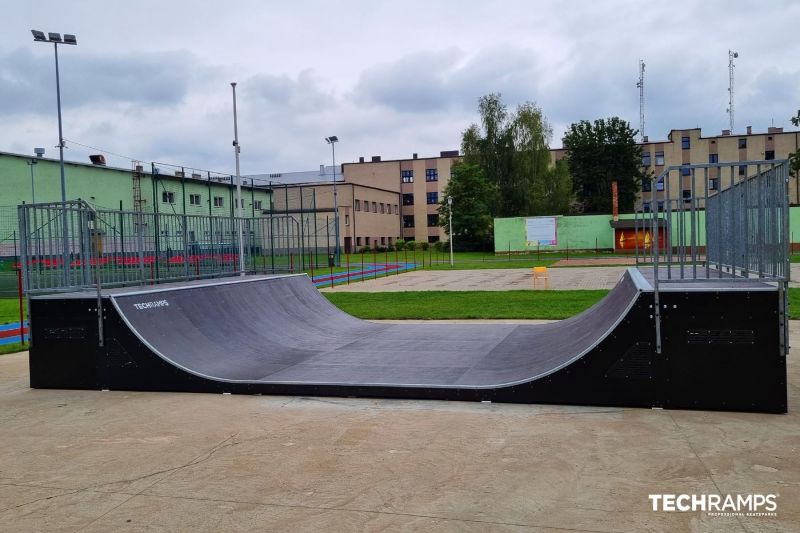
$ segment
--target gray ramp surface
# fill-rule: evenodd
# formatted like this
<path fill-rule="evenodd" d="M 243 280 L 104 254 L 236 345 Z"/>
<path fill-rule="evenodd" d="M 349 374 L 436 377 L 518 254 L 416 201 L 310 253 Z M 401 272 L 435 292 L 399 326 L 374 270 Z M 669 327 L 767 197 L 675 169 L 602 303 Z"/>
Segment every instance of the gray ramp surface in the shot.
<path fill-rule="evenodd" d="M 634 303 L 640 290 L 628 272 L 606 298 L 580 315 L 551 324 L 531 325 L 380 324 L 359 320 L 339 310 L 322 296 L 306 275 L 284 276 L 226 281 L 134 292 L 122 291 L 109 294 L 114 304 L 135 334 L 162 358 L 197 375 L 225 381 L 272 383 L 464 387 L 486 388 L 529 381 L 547 375 L 581 357 L 610 333 Z"/>

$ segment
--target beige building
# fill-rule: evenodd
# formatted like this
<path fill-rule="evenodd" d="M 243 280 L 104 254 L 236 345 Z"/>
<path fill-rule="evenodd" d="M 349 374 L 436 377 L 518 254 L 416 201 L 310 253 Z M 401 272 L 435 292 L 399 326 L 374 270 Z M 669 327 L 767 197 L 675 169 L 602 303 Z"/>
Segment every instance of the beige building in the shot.
<path fill-rule="evenodd" d="M 657 178 L 667 167 L 689 164 L 732 163 L 742 161 L 785 159 L 800 148 L 800 131 L 784 132 L 783 128 L 773 127 L 762 133 L 755 132 L 748 126 L 745 134 L 738 135 L 724 129 L 720 135 L 704 137 L 700 128 L 671 130 L 666 141 L 646 141 L 639 144 L 642 148 L 642 166 Z M 669 183 L 656 182 L 656 201 L 661 205 L 668 189 L 672 199 L 693 194 L 691 173 L 687 169 L 686 173 L 674 171 L 670 173 Z M 720 187 L 727 187 L 731 179 L 730 170 L 725 168 L 720 175 L 719 169 L 710 169 L 708 175 L 710 193 Z M 650 208 L 652 184 L 645 182 L 636 207 Z M 790 201 L 793 205 L 800 204 L 800 190 L 797 176 L 790 181 Z M 734 169 L 734 180 L 756 173 L 757 168 L 744 165 L 736 165 Z M 701 194 L 705 192 L 704 173 L 695 172 L 694 194 Z M 552 161 L 559 160 L 566 156 L 566 149 L 551 149 Z"/>
<path fill-rule="evenodd" d="M 400 209 L 398 222 L 401 228 L 400 236 L 405 240 L 433 243 L 448 238 L 439 224 L 438 207 L 450 177 L 453 164 L 459 160 L 458 151 L 442 151 L 439 157 L 419 158 L 416 153 L 409 159 L 388 160 L 384 162 L 378 155 L 366 163 L 362 157 L 358 163 L 343 164 L 344 182 L 362 185 L 374 184 L 382 188 L 398 190 Z M 360 234 L 366 235 L 367 228 L 362 227 Z"/>

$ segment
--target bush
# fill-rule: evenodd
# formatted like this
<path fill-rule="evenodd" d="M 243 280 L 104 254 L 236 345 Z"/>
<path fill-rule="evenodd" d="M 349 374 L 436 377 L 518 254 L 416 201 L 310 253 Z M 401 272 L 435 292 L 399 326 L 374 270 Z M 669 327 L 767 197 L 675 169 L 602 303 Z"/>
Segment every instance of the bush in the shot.
<path fill-rule="evenodd" d="M 403 239 L 397 239 L 395 242 L 395 246 L 398 251 L 404 250 L 406 243 L 407 242 Z"/>
<path fill-rule="evenodd" d="M 423 251 L 427 251 L 429 248 L 429 243 L 427 242 L 423 242 L 419 243 L 419 248 Z"/>
<path fill-rule="evenodd" d="M 414 241 L 415 240 L 405 241 L 405 248 L 410 251 L 416 250 L 418 242 Z"/>
<path fill-rule="evenodd" d="M 439 252 L 443 252 L 445 247 L 445 243 L 442 241 L 436 241 L 433 245 L 435 251 Z"/>

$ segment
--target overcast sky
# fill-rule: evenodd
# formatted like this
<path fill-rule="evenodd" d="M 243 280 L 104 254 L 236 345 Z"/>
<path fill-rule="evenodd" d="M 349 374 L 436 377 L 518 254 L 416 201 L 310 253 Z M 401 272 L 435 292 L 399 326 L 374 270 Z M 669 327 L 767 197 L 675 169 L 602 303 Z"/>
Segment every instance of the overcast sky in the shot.
<path fill-rule="evenodd" d="M 2 0 L 0 55 L 0 151 L 30 153 L 34 146 L 46 146 L 48 156 L 58 157 L 53 46 L 33 42 L 30 29 L 77 34 L 78 47 L 59 46 L 65 138 L 70 140 L 67 159 L 85 161 L 92 151 L 76 142 L 147 162 L 158 161 L 227 172 L 234 169 L 231 81 L 237 81 L 242 174 L 313 169 L 332 160 L 324 137 L 338 134 L 337 162 L 379 155 L 389 158 L 438 155 L 439 151 L 459 148 L 461 131 L 477 119 L 477 97 L 499 91 L 510 107 L 529 99 L 540 105 L 553 127 L 552 147 L 560 147 L 563 133 L 572 121 L 618 115 L 639 128 L 638 59 L 645 60 L 646 133 L 651 140 L 664 139 L 671 128 L 701 127 L 707 136 L 727 127 L 728 49 L 736 50 L 736 131 L 751 125 L 759 132 L 772 125 L 790 127 L 789 119 L 800 106 L 800 1 L 611 2 L 478 1 L 232 1 Z M 129 160 L 106 154 L 111 165 L 129 167 Z"/>

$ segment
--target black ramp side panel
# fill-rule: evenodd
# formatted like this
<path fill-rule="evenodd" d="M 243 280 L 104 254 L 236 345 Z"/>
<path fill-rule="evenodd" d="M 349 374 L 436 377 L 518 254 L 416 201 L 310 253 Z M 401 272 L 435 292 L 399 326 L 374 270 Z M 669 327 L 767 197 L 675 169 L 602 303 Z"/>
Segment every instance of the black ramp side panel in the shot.
<path fill-rule="evenodd" d="M 254 277 L 103 291 L 105 345 L 99 348 L 95 293 L 77 293 L 32 297 L 30 312 L 32 321 L 31 386 L 39 388 L 65 388 L 349 396 L 649 407 L 737 410 L 780 413 L 787 411 L 786 362 L 778 332 L 780 301 L 776 287 L 756 280 L 728 285 L 662 284 L 662 353 L 655 353 L 653 289 L 637 269 L 630 269 L 606 298 L 585 312 L 567 320 L 539 325 L 380 324 L 362 321 L 344 313 L 328 302 L 305 276 Z"/>
<path fill-rule="evenodd" d="M 421 385 L 491 387 L 527 381 L 551 373 L 586 352 L 611 330 L 639 293 L 627 274 L 610 296 L 582 314 L 559 323 L 532 326 L 494 325 L 381 325 L 358 320 L 338 310 L 303 276 L 273 278 L 259 282 L 218 285 L 112 297 L 121 313 L 140 338 L 165 359 L 196 374 L 215 379 L 286 383 L 415 386 Z"/>

